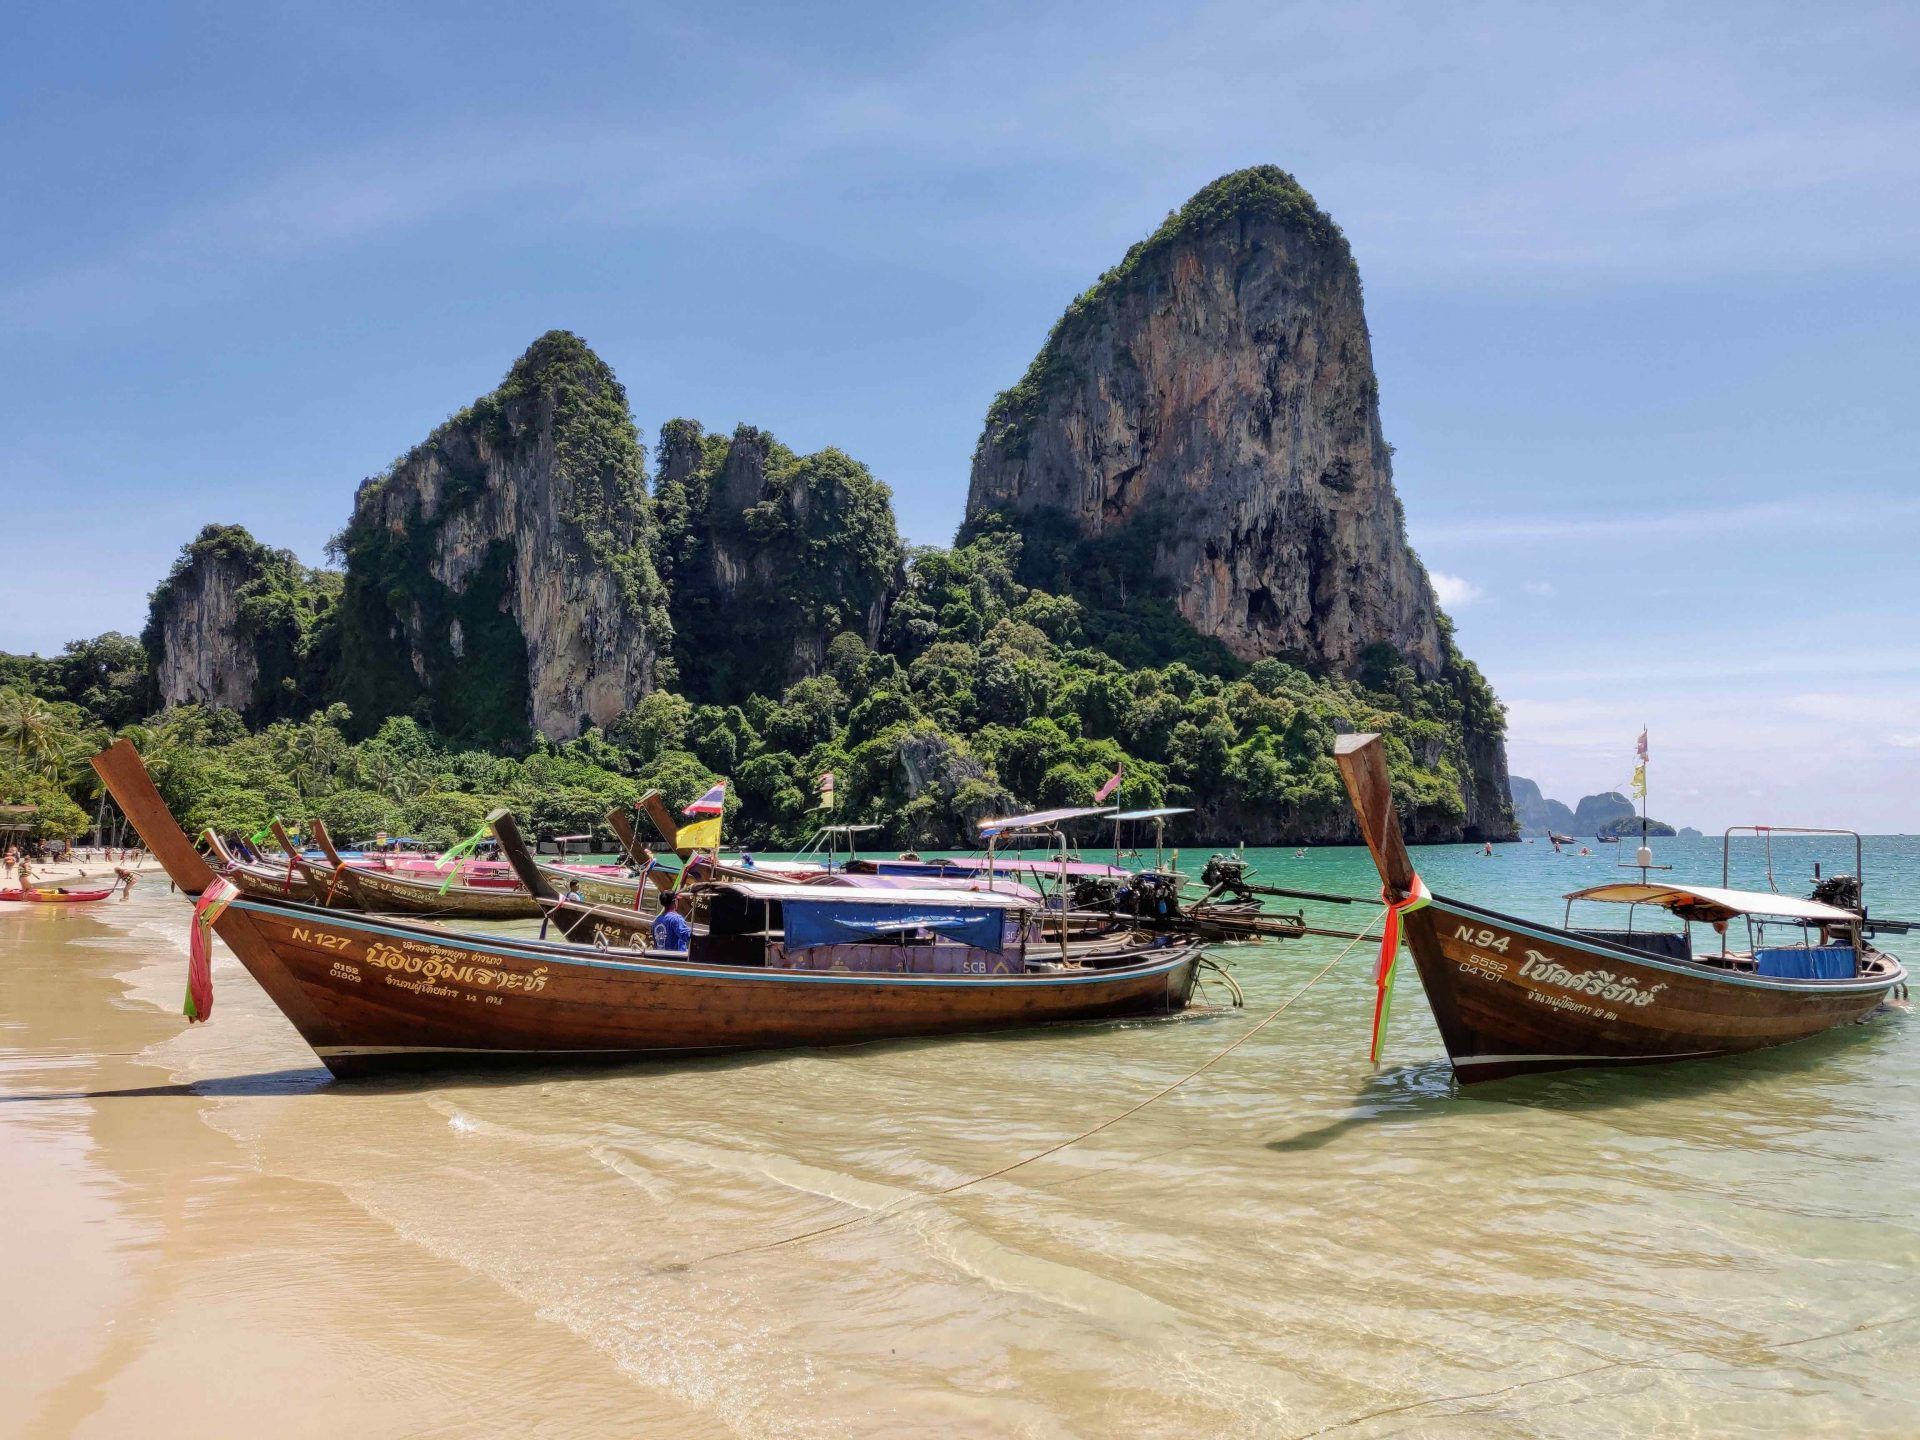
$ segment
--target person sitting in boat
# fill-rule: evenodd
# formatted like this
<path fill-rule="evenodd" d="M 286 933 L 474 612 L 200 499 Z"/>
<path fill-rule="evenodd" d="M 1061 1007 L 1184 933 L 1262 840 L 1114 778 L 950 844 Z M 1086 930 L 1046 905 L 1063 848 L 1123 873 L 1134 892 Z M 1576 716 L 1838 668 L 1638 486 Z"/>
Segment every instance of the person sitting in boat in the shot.
<path fill-rule="evenodd" d="M 653 923 L 652 934 L 655 949 L 668 952 L 685 953 L 690 949 L 691 929 L 687 921 L 679 912 L 679 897 L 677 893 L 667 893 L 662 897 L 660 914 Z"/>
<path fill-rule="evenodd" d="M 567 902 L 575 904 L 584 903 L 584 898 L 577 883 L 570 883 L 561 898 Z"/>

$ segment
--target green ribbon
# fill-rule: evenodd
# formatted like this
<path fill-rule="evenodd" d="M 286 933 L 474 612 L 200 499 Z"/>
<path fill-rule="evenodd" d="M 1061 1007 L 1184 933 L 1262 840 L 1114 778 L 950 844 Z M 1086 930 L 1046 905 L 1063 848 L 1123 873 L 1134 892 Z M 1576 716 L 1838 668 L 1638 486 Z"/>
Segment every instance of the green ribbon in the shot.
<path fill-rule="evenodd" d="M 447 868 L 448 874 L 440 887 L 439 893 L 446 894 L 458 874 L 458 862 L 478 849 L 491 835 L 490 826 L 483 824 L 474 834 L 445 851 L 436 863 L 436 868 Z"/>

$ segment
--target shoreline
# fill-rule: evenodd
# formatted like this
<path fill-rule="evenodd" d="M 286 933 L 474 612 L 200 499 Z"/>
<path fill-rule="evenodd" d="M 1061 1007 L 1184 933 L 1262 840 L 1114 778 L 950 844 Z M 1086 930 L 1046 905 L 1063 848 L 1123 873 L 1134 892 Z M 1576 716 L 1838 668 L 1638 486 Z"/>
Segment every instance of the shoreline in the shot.
<path fill-rule="evenodd" d="M 34 906 L 0 906 L 18 917 L 1 994 L 12 1025 L 0 1046 L 0 1177 L 13 1219 L 36 1243 L 0 1251 L 0 1291 L 35 1299 L 32 1326 L 16 1324 L 0 1354 L 0 1392 L 8 1395 L 8 1437 L 143 1436 L 393 1434 L 569 1433 L 580 1429 L 697 1437 L 717 1433 L 694 1413 L 624 1377 L 604 1355 L 464 1265 L 428 1253 L 334 1184 L 273 1173 L 221 1117 L 231 1107 L 244 1118 L 315 1104 L 325 1077 L 223 946 L 216 954 L 219 1003 L 212 1024 L 248 1033 L 242 1073 L 208 1074 L 177 1041 L 190 1033 L 170 1002 L 185 969 L 184 945 L 161 940 L 154 927 L 187 927 L 187 903 L 138 885 L 133 899 L 49 919 Z M 501 1358 L 511 1352 L 520 1378 L 501 1377 Z"/>

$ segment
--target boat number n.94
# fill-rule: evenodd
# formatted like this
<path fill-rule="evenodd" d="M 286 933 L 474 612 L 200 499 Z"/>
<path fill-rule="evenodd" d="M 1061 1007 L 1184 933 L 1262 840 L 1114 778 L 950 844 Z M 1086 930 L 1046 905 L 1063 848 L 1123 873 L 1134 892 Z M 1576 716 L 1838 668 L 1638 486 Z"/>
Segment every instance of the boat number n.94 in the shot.
<path fill-rule="evenodd" d="M 1456 938 L 1474 947 L 1502 954 L 1507 952 L 1511 937 L 1497 934 L 1489 929 L 1476 929 L 1462 926 L 1456 928 Z"/>

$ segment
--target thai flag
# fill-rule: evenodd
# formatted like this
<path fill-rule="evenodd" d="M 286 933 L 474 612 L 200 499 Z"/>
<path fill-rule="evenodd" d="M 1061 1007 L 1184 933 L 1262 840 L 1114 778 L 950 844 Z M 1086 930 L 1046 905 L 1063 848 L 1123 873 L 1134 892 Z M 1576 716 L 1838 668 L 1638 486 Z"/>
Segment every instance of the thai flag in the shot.
<path fill-rule="evenodd" d="M 1648 758 L 1648 733 L 1644 726 L 1636 745 L 1637 758 L 1644 764 Z"/>
<path fill-rule="evenodd" d="M 718 815 L 723 814 L 727 781 L 723 779 L 716 783 L 710 790 L 686 807 L 683 813 L 685 816 L 708 815 Z"/>

